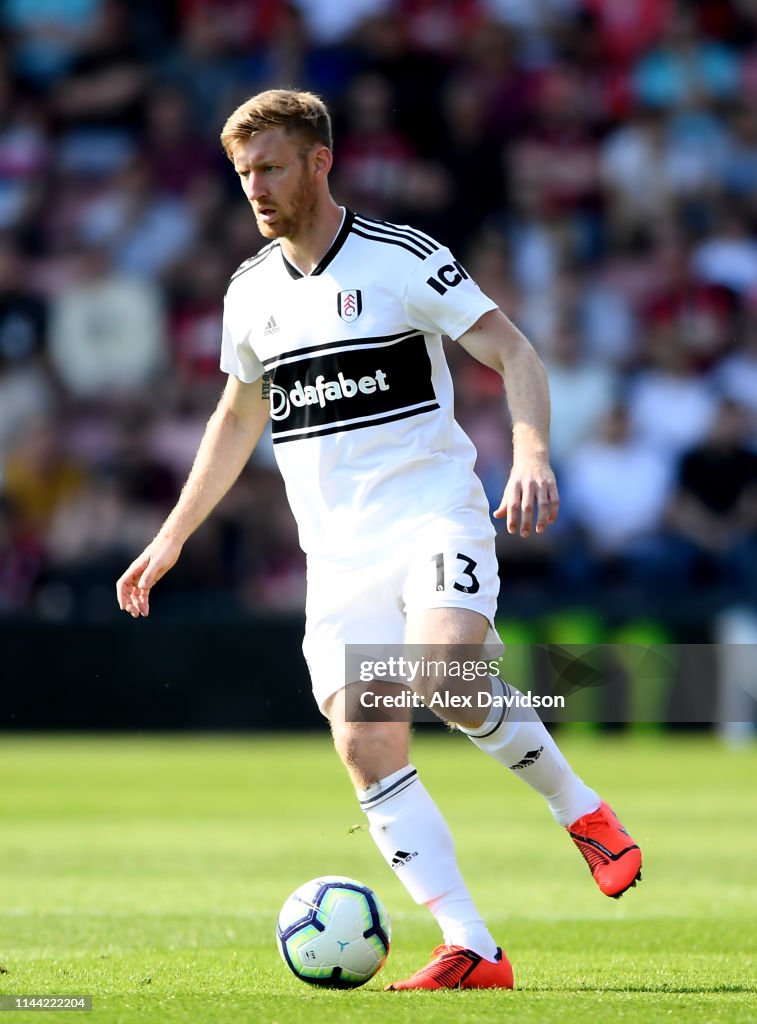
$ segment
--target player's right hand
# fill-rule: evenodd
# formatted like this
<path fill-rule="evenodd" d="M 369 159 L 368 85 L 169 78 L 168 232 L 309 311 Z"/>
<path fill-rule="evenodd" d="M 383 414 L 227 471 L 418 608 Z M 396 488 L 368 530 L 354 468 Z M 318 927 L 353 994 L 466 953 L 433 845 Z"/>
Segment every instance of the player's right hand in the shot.
<path fill-rule="evenodd" d="M 135 618 L 149 615 L 149 591 L 175 564 L 181 552 L 181 544 L 170 538 L 163 537 L 159 534 L 131 564 L 116 584 L 117 599 L 121 609 Z"/>

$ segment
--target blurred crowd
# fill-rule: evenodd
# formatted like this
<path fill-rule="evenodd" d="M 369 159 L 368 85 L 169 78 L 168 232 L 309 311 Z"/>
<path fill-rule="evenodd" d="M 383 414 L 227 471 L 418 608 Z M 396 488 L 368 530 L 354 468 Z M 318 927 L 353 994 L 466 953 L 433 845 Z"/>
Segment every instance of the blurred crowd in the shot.
<path fill-rule="evenodd" d="M 334 192 L 339 201 L 370 216 L 414 224 L 443 240 L 534 343 L 549 370 L 553 407 L 553 453 L 564 502 L 557 529 L 526 542 L 498 534 L 505 589 L 531 587 L 590 603 L 615 588 L 666 601 L 691 592 L 757 602 L 757 3 L 750 0 L 328 0 L 0 0 L 0 615 L 35 615 L 53 619 L 115 615 L 114 581 L 172 506 L 224 381 L 218 369 L 223 296 L 230 273 L 263 243 L 217 138 L 225 117 L 236 104 L 263 87 L 300 86 L 327 99 L 335 116 Z M 302 606 L 305 567 L 269 444 L 263 443 L 236 487 L 194 538 L 165 588 L 167 599 L 213 609 L 286 610 Z M 478 470 L 495 507 L 509 471 L 509 434 L 500 381 L 449 343 L 460 420 L 479 450 Z"/>

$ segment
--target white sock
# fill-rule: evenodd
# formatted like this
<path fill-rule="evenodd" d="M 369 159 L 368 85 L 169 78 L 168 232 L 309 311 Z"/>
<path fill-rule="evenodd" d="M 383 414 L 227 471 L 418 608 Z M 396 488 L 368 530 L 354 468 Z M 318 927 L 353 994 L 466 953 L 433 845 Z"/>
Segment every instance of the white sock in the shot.
<path fill-rule="evenodd" d="M 366 789 L 356 793 L 370 824 L 370 832 L 381 853 L 416 903 L 427 905 L 440 925 L 446 944 L 463 946 L 490 960 L 495 960 L 497 947 L 474 903 L 463 880 L 457 864 L 452 836 L 444 818 L 418 777 L 416 769 L 410 764 Z"/>
<path fill-rule="evenodd" d="M 576 775 L 533 709 L 522 707 L 492 707 L 486 721 L 474 730 L 459 727 L 480 749 L 505 766 L 544 797 L 558 823 L 567 827 L 580 817 L 597 809 L 601 802 L 599 796 Z M 519 691 L 499 678 L 492 677 L 492 695 L 518 695 Z"/>

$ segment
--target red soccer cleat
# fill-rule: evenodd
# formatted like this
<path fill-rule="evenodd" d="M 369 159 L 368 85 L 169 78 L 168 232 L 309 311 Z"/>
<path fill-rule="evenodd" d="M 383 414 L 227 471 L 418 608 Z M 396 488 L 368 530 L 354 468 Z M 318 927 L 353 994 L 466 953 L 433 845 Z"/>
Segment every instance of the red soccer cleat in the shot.
<path fill-rule="evenodd" d="M 408 978 L 386 986 L 385 991 L 424 989 L 430 990 L 447 989 L 464 989 L 513 988 L 513 971 L 511 965 L 501 949 L 497 949 L 497 959 L 493 962 L 485 959 L 475 952 L 456 945 L 440 945 L 433 950 L 431 962 Z"/>
<path fill-rule="evenodd" d="M 568 827 L 568 832 L 586 861 L 593 877 L 601 891 L 610 897 L 618 898 L 641 879 L 641 868 L 642 860 L 640 848 L 623 827 L 607 803 L 602 802 L 597 810 L 580 818 Z"/>

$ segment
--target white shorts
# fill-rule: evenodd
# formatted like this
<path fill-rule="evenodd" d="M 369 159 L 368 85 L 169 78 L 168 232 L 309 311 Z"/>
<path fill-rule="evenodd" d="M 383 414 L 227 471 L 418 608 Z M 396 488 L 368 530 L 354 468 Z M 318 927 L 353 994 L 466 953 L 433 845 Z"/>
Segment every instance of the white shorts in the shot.
<path fill-rule="evenodd" d="M 489 521 L 474 513 L 463 513 L 452 519 L 437 519 L 407 539 L 405 544 L 377 555 L 371 563 L 358 567 L 308 559 L 306 627 L 303 649 L 311 677 L 314 696 L 321 711 L 328 698 L 353 680 L 345 680 L 345 645 L 403 645 L 408 611 L 455 606 L 475 611 L 486 617 L 491 626 L 487 642 L 500 643 L 493 629 L 499 586 L 498 569 L 494 546 L 494 531 Z"/>

